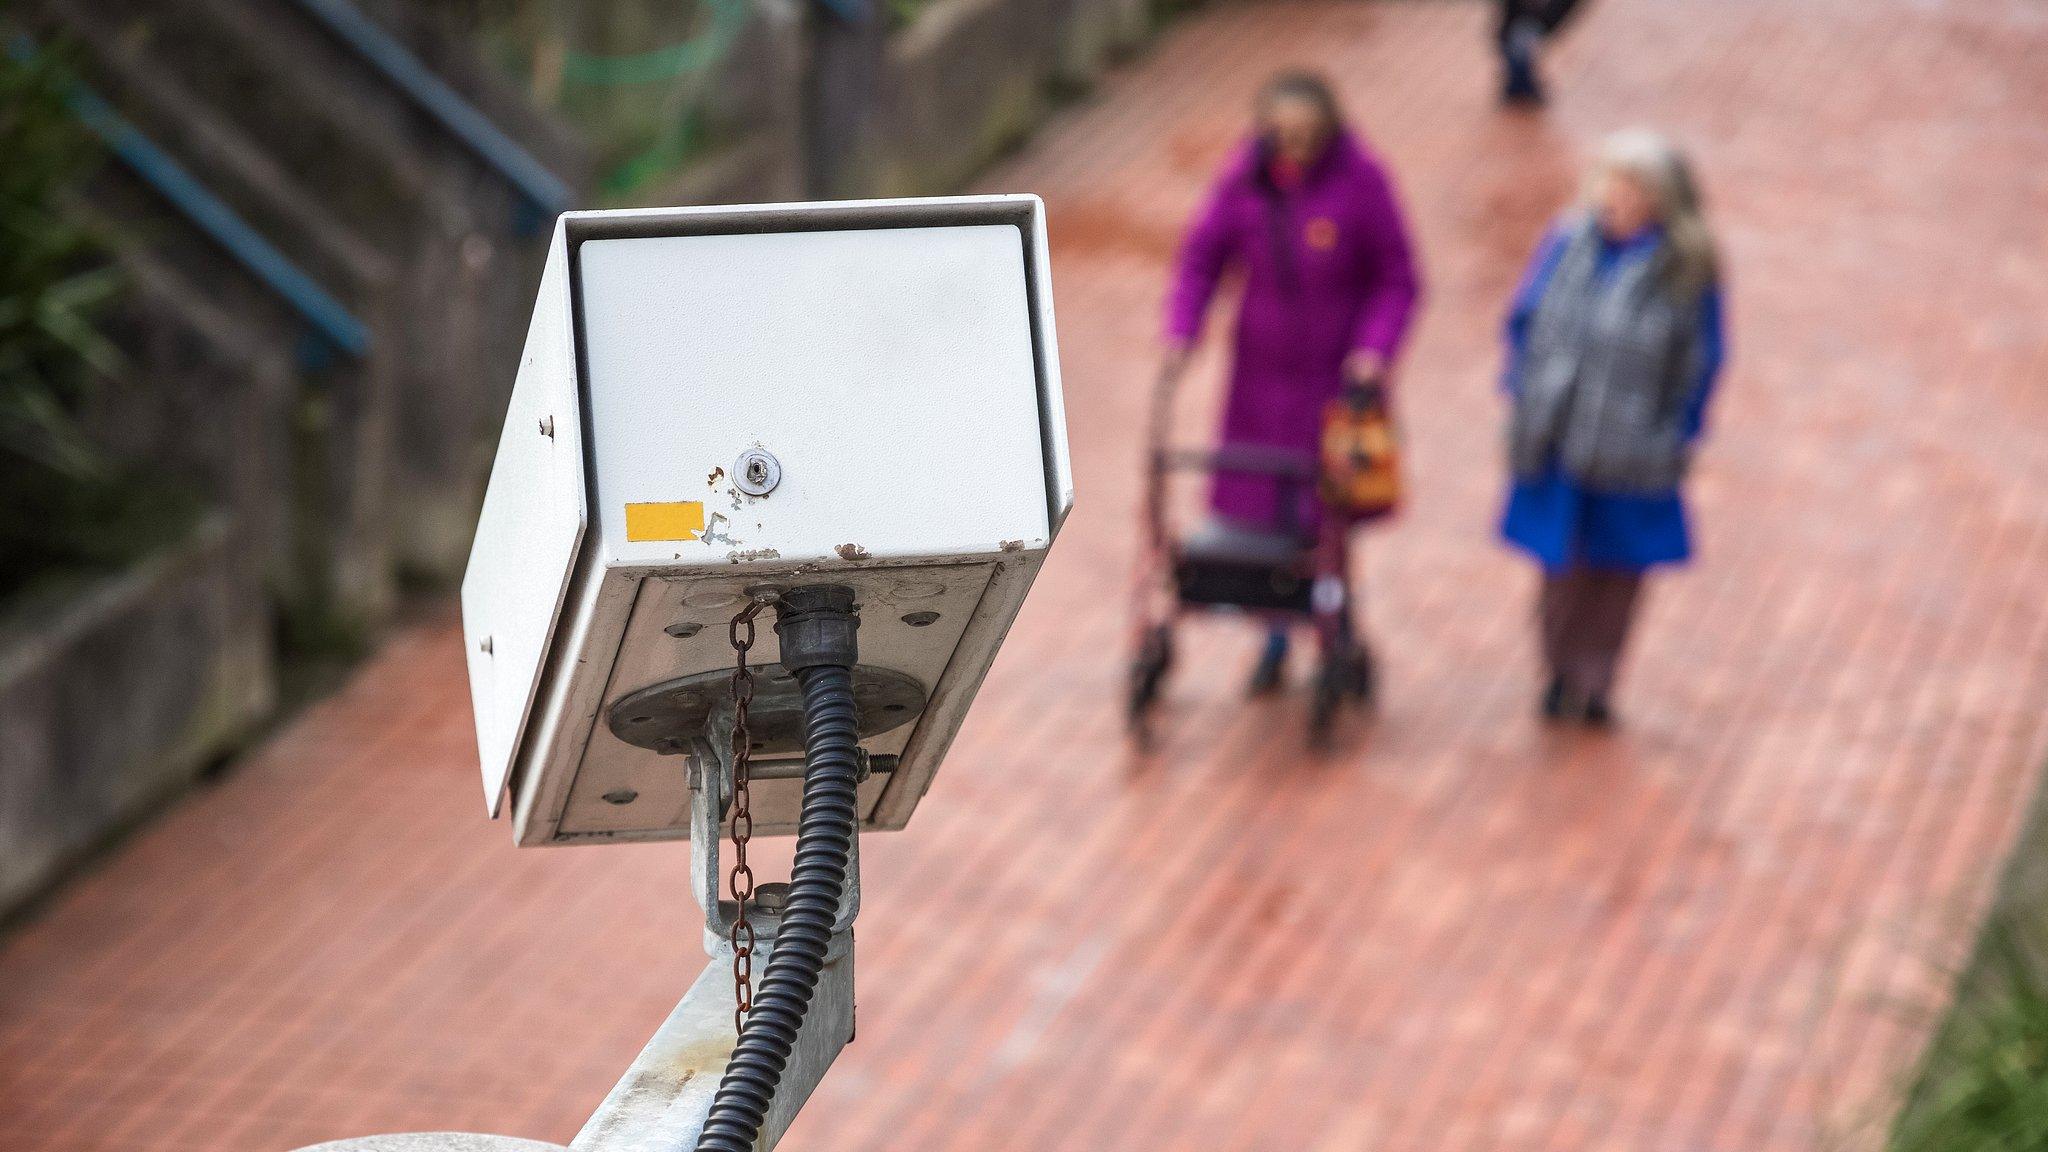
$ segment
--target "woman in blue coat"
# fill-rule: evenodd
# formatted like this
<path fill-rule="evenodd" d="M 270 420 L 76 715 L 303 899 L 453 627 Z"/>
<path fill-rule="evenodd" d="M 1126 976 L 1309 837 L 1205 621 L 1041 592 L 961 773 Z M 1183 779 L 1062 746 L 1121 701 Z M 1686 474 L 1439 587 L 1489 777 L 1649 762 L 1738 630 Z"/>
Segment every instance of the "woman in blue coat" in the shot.
<path fill-rule="evenodd" d="M 1675 147 L 1657 134 L 1631 130 L 1608 139 L 1595 161 L 1583 207 L 1562 219 L 1542 241 L 1516 294 L 1507 325 L 1508 364 L 1504 382 L 1512 401 L 1508 443 L 1512 480 L 1501 533 L 1542 567 L 1537 616 L 1548 679 L 1540 701 L 1545 716 L 1612 724 L 1611 691 L 1647 570 L 1690 558 L 1691 542 L 1681 488 L 1724 351 L 1716 253 L 1689 164 Z"/>

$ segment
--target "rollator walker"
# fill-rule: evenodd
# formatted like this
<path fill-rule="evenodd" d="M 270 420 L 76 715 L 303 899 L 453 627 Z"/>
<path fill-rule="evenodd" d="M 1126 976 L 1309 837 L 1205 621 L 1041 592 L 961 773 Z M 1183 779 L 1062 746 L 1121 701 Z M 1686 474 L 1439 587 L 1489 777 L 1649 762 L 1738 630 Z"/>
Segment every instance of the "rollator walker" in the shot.
<path fill-rule="evenodd" d="M 1351 527 L 1392 509 L 1391 489 L 1384 509 L 1365 516 L 1328 499 L 1333 479 L 1326 458 L 1352 460 L 1391 484 L 1391 441 L 1374 445 L 1383 455 L 1375 462 L 1355 443 L 1345 448 L 1333 442 L 1345 432 L 1327 427 L 1323 454 L 1255 446 L 1192 449 L 1168 445 L 1169 388 L 1159 387 L 1148 424 L 1144 510 L 1145 546 L 1138 569 L 1134 616 L 1134 650 L 1129 673 L 1127 716 L 1130 734 L 1142 749 L 1152 743 L 1152 716 L 1175 658 L 1175 627 L 1184 616 L 1196 612 L 1229 613 L 1288 628 L 1307 623 L 1315 632 L 1318 656 L 1307 717 L 1311 745 L 1326 746 L 1344 705 L 1370 706 L 1378 684 L 1374 658 L 1353 622 L 1354 591 L 1346 543 Z M 1268 477 L 1274 483 L 1276 517 L 1271 525 L 1248 525 L 1211 516 L 1188 535 L 1177 534 L 1167 503 L 1172 475 L 1186 472 Z M 1302 514 L 1312 500 L 1320 513 L 1311 525 Z"/>

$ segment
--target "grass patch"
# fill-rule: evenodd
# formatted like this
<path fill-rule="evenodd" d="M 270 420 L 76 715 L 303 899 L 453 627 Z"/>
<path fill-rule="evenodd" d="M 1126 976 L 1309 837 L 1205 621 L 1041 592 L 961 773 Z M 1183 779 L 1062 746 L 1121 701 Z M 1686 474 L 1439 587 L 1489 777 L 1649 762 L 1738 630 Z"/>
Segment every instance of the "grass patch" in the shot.
<path fill-rule="evenodd" d="M 1954 1011 L 1923 1068 L 1921 1079 L 1893 1130 L 1890 1143 L 1891 1152 L 2030 1152 L 2048 1149 L 2048 981 L 2009 926 L 1996 922 L 1988 929 L 1972 973 L 1966 978 Z"/>

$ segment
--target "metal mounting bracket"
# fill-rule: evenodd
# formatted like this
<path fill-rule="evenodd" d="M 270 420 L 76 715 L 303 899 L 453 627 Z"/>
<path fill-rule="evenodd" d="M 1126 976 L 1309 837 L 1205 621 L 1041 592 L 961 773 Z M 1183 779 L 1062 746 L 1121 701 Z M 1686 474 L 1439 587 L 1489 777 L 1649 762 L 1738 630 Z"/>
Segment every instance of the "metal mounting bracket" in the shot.
<path fill-rule="evenodd" d="M 721 862 L 721 846 L 731 787 L 729 739 L 694 742 L 690 758 L 693 785 L 690 835 L 692 888 L 705 915 L 704 944 L 707 954 L 731 953 L 728 942 L 736 909 L 732 901 L 722 896 L 724 877 Z M 860 908 L 860 830 L 856 825 L 841 904 L 834 925 L 835 938 L 849 935 Z M 749 920 L 755 925 L 757 940 L 770 941 L 778 925 L 778 910 L 757 905 L 749 909 Z"/>

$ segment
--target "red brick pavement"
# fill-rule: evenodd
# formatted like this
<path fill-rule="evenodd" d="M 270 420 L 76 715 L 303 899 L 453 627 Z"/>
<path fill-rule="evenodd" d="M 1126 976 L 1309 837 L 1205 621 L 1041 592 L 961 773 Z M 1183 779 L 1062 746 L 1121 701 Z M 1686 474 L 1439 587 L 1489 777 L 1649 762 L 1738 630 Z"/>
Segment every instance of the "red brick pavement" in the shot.
<path fill-rule="evenodd" d="M 860 1033 L 790 1137 L 791 1148 L 1743 1150 L 1869 1147 L 1930 1022 L 2048 746 L 2048 243 L 2048 22 L 2029 0 L 1605 0 L 1555 62 L 1560 102 L 1540 119 L 1493 108 L 1478 4 L 1291 4 L 1217 9 L 1191 19 L 987 182 L 1048 196 L 1082 505 L 915 827 L 869 842 Z M 451 1127 L 567 1139 L 702 964 L 681 846 L 518 852 L 479 813 L 456 634 L 445 618 L 401 634 L 350 686 L 111 857 L 0 948 L 0 1147 L 11 1150 L 271 1150 L 367 1131 Z M 1405 377 L 1417 496 L 1410 514 L 1366 548 L 1373 621 L 1390 675 L 1382 714 L 1322 759 L 1301 751 L 1299 699 L 1247 705 L 1237 696 L 1251 638 L 1225 626 L 1192 629 L 1156 757 L 1126 752 L 1117 715 L 1140 406 L 1163 258 L 1260 75 L 1291 60 L 1328 68 L 1399 174 L 1425 253 L 1432 296 Z M 1662 123 L 1696 145 L 1728 244 L 1736 355 L 1698 485 L 1705 559 L 1656 586 L 1614 737 L 1548 732 L 1534 722 L 1526 571 L 1489 536 L 1497 490 L 1494 322 L 1522 254 L 1572 183 L 1573 151 L 1610 126 Z"/>

